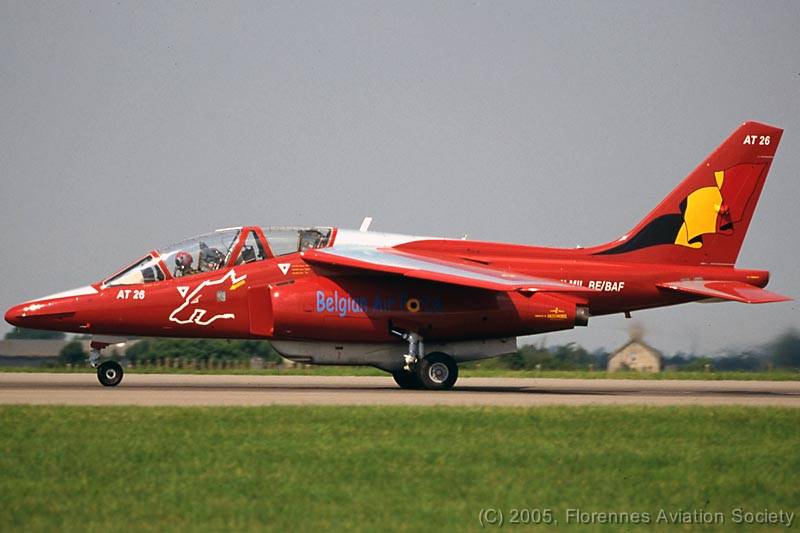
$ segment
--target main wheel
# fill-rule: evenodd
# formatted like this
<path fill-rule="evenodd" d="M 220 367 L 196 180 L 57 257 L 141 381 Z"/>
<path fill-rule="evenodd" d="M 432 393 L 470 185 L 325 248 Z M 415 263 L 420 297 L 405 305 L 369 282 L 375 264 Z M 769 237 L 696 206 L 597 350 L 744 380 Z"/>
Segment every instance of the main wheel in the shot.
<path fill-rule="evenodd" d="M 417 375 L 423 387 L 430 390 L 450 390 L 454 385 L 458 376 L 458 368 L 454 360 L 449 355 L 438 352 L 434 352 L 425 357 L 417 366 Z"/>
<path fill-rule="evenodd" d="M 399 370 L 399 371 L 391 373 L 396 383 L 403 389 L 421 389 L 422 385 L 416 373 L 403 370 Z"/>
<path fill-rule="evenodd" d="M 123 377 L 123 368 L 115 361 L 107 361 L 98 366 L 97 373 L 98 379 L 102 385 L 111 387 L 119 384 Z"/>

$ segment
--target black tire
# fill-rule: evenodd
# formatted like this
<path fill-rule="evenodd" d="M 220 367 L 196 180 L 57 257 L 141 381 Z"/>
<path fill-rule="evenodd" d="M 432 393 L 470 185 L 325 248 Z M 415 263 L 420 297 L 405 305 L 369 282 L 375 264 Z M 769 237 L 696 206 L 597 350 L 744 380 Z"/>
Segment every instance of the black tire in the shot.
<path fill-rule="evenodd" d="M 105 361 L 97 368 L 97 375 L 98 379 L 103 386 L 111 387 L 119 384 L 123 377 L 123 368 L 115 361 Z"/>
<path fill-rule="evenodd" d="M 425 389 L 432 390 L 450 390 L 454 385 L 458 376 L 458 368 L 456 363 L 449 355 L 438 352 L 434 352 L 425 357 L 417 366 L 417 375 L 420 382 Z"/>
<path fill-rule="evenodd" d="M 391 373 L 396 383 L 403 389 L 421 389 L 422 385 L 416 373 L 403 370 Z"/>

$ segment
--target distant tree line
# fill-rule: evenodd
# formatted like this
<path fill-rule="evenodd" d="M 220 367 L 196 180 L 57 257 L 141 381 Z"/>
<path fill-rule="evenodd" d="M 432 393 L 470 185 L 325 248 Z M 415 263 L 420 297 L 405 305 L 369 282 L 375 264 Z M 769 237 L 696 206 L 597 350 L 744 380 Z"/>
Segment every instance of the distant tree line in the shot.
<path fill-rule="evenodd" d="M 764 371 L 774 369 L 800 369 L 800 332 L 791 328 L 772 341 L 757 349 L 738 352 L 730 351 L 722 355 L 713 357 L 680 352 L 662 358 L 662 367 L 682 371 L 703 371 L 707 368 L 719 371 Z M 611 354 L 602 349 L 589 352 L 584 348 L 574 343 L 546 347 L 542 344 L 522 346 L 515 354 L 509 356 L 479 361 L 472 364 L 481 368 L 492 368 L 530 370 L 604 370 Z"/>
<path fill-rule="evenodd" d="M 268 341 L 258 340 L 193 339 L 145 339 L 128 348 L 126 356 L 129 361 L 138 362 L 154 362 L 161 359 L 180 359 L 197 360 L 207 362 L 217 360 L 244 360 L 255 356 L 263 358 L 267 362 L 279 362 L 281 358 Z"/>
<path fill-rule="evenodd" d="M 662 358 L 662 367 L 683 371 L 702 371 L 709 368 L 719 371 L 763 371 L 773 369 L 800 369 L 800 330 L 790 329 L 760 348 L 743 351 L 732 351 L 715 357 L 679 352 Z M 126 356 L 132 362 L 153 362 L 163 359 L 179 359 L 198 360 L 206 362 L 224 360 L 243 360 L 256 356 L 261 357 L 267 362 L 279 362 L 281 358 L 267 340 L 182 339 L 160 339 L 145 339 L 128 348 Z M 535 345 L 525 345 L 512 355 L 469 363 L 472 367 L 520 370 L 605 370 L 610 353 L 602 349 L 589 352 L 577 343 L 570 343 L 546 347 L 542 343 Z M 64 333 L 19 328 L 15 328 L 5 335 L 5 339 L 65 339 Z M 80 365 L 88 357 L 78 337 L 61 350 L 61 362 Z M 113 346 L 109 351 L 109 355 L 113 355 Z"/>
<path fill-rule="evenodd" d="M 736 350 L 728 350 L 724 355 L 712 357 L 681 353 L 663 359 L 663 366 L 674 366 L 679 370 L 703 370 L 706 364 L 715 370 L 724 371 L 762 371 L 774 369 L 800 369 L 800 331 L 792 329 L 786 331 L 773 340 L 759 348 L 740 351 Z"/>
<path fill-rule="evenodd" d="M 507 356 L 477 361 L 466 366 L 490 369 L 533 370 L 588 370 L 592 369 L 605 370 L 609 354 L 604 350 L 589 352 L 581 346 L 574 343 L 565 344 L 546 347 L 542 344 L 536 345 L 524 345 L 515 353 Z"/>
<path fill-rule="evenodd" d="M 266 363 L 279 363 L 282 359 L 272 347 L 268 341 L 252 340 L 195 339 L 144 339 L 129 347 L 124 356 L 130 362 L 136 364 L 143 363 L 152 364 L 169 360 L 179 360 L 209 363 L 223 361 L 231 362 L 248 360 L 253 357 L 262 357 Z M 70 342 L 63 347 L 59 356 L 63 364 L 80 365 L 86 362 L 88 355 L 79 339 Z M 114 347 L 109 347 L 104 355 L 119 359 Z"/>
<path fill-rule="evenodd" d="M 800 369 L 800 331 L 789 330 L 759 349 L 741 352 L 731 352 L 715 357 L 682 353 L 662 357 L 662 368 L 670 368 L 679 371 L 703 371 L 707 368 L 719 371 L 764 371 L 772 369 Z M 267 341 L 146 339 L 129 348 L 128 357 L 134 360 L 154 361 L 159 358 L 193 358 L 202 360 L 247 358 L 257 355 L 268 361 L 277 362 L 282 360 Z M 488 368 L 524 370 L 605 370 L 610 353 L 603 349 L 589 351 L 575 342 L 547 347 L 543 344 L 522 346 L 513 355 L 478 361 L 470 365 Z"/>

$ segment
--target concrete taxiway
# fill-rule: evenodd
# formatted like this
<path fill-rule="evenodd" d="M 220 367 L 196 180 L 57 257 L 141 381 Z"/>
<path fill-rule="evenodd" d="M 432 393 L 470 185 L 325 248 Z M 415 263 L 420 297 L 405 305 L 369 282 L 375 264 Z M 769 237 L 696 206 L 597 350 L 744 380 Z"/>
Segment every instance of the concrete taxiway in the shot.
<path fill-rule="evenodd" d="M 25 373 L 0 373 L 0 404 L 135 405 L 211 406 L 218 405 L 241 405 L 248 406 L 278 404 L 299 405 L 464 405 L 487 406 L 590 405 L 733 405 L 800 407 L 800 382 L 592 379 L 460 378 L 454 390 L 441 392 L 400 390 L 390 377 L 272 376 L 220 375 L 128 374 L 119 386 L 113 388 L 101 387 L 94 374 Z"/>

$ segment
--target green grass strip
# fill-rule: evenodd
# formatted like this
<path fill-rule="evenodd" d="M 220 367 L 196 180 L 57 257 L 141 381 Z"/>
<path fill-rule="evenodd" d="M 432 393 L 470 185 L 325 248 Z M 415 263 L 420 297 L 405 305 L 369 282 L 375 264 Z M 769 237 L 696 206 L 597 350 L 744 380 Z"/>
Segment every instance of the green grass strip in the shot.
<path fill-rule="evenodd" d="M 189 530 L 301 530 L 327 529 L 392 530 L 477 529 L 480 509 L 551 509 L 563 527 L 567 509 L 650 513 L 654 521 L 659 511 L 704 510 L 725 513 L 726 521 L 715 529 L 730 528 L 732 509 L 800 511 L 800 453 L 800 412 L 795 409 L 721 407 L 443 408 L 364 407 L 165 408 L 21 407 L 0 406 L 0 531 Z"/>

